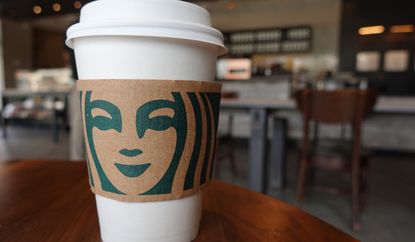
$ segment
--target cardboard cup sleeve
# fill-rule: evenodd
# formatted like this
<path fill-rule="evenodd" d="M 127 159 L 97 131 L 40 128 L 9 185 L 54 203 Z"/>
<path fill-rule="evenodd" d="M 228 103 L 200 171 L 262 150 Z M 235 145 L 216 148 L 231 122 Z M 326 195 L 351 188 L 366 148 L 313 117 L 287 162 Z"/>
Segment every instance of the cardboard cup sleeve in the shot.
<path fill-rule="evenodd" d="M 213 82 L 173 80 L 81 80 L 77 82 L 80 95 L 81 110 L 87 155 L 87 164 L 91 189 L 96 194 L 119 201 L 130 202 L 140 202 L 161 201 L 177 199 L 195 194 L 208 184 L 212 176 L 216 145 L 216 134 L 218 123 L 221 93 L 221 84 Z"/>

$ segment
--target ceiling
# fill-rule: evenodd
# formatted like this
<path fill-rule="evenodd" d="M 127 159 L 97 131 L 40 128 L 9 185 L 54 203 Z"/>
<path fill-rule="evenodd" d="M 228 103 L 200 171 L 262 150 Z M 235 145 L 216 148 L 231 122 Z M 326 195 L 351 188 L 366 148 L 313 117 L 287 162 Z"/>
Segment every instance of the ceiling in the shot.
<path fill-rule="evenodd" d="M 68 26 L 75 22 L 78 18 L 79 9 L 74 8 L 74 1 L 80 1 L 82 5 L 94 0 L 0 0 L 0 13 L 2 17 L 27 21 L 31 23 L 34 27 L 59 32 L 64 32 Z M 254 13 L 260 13 L 272 11 L 276 14 L 280 14 L 294 9 L 298 11 L 306 10 L 307 6 L 321 6 L 330 4 L 340 0 L 188 0 L 188 2 L 194 2 L 207 9 L 218 19 L 222 16 L 244 15 L 248 14 L 250 16 Z M 58 2 L 61 4 L 61 10 L 57 13 L 52 9 L 52 5 Z M 33 7 L 37 5 L 42 8 L 42 14 L 34 14 Z M 223 28 L 223 26 L 218 26 Z"/>
<path fill-rule="evenodd" d="M 80 11 L 74 7 L 74 2 L 79 1 L 83 5 L 94 0 L 0 0 L 0 13 L 1 17 L 17 19 L 28 19 L 41 18 L 47 16 L 53 16 L 71 13 L 77 13 Z M 216 9 L 219 8 L 229 8 L 233 6 L 237 7 L 242 6 L 245 4 L 254 4 L 264 2 L 272 3 L 282 5 L 294 3 L 317 3 L 326 0 L 184 0 L 187 2 L 194 2 L 204 7 Z M 55 12 L 52 8 L 53 3 L 57 3 L 61 4 L 61 9 L 59 12 Z M 41 14 L 36 14 L 32 11 L 34 6 L 39 6 L 43 9 Z"/>
<path fill-rule="evenodd" d="M 76 0 L 0 0 L 0 11 L 1 17 L 11 18 L 16 19 L 30 19 L 59 14 L 73 13 L 79 11 L 73 5 Z M 59 12 L 55 12 L 52 8 L 53 3 L 61 3 L 61 9 Z M 42 13 L 38 15 L 33 12 L 33 7 L 37 5 L 42 8 Z M 83 4 L 91 0 L 78 0 Z"/>
<path fill-rule="evenodd" d="M 75 8 L 74 3 L 78 1 L 80 2 L 82 6 L 94 0 L 1 0 L 0 1 L 0 14 L 1 18 L 6 18 L 25 21 L 29 21 L 34 27 L 58 32 L 64 32 L 68 26 L 74 23 L 78 19 L 79 9 Z M 54 3 L 58 3 L 62 6 L 59 12 L 55 12 L 52 7 Z M 35 14 L 33 8 L 36 6 L 40 6 L 43 11 L 39 14 Z M 205 0 L 203 2 L 218 2 L 221 0 Z M 198 1 L 192 0 L 187 2 L 196 2 Z"/>
<path fill-rule="evenodd" d="M 83 5 L 94 0 L 0 0 L 0 13 L 1 17 L 28 20 L 42 18 L 48 16 L 59 16 L 63 14 L 76 13 L 80 11 L 74 7 L 74 2 L 79 1 Z M 225 11 L 235 7 L 237 9 L 245 5 L 252 9 L 252 4 L 276 4 L 279 6 L 295 6 L 307 4 L 323 4 L 332 0 L 186 0 L 189 2 L 194 2 L 212 11 L 221 9 Z M 61 4 L 61 11 L 56 12 L 51 8 L 55 2 Z M 40 6 L 42 10 L 41 14 L 36 14 L 32 11 L 34 6 Z"/>
<path fill-rule="evenodd" d="M 83 5 L 94 0 L 0 0 L 0 11 L 1 17 L 11 18 L 16 19 L 30 19 L 39 18 L 47 16 L 53 16 L 71 13 L 76 13 L 80 11 L 74 7 L 74 2 L 79 1 Z M 35 14 L 33 11 L 33 7 L 37 5 L 42 8 L 42 14 Z M 61 9 L 59 12 L 55 12 L 52 7 L 55 2 L 61 4 Z M 205 0 L 202 2 L 214 2 L 219 0 Z M 198 2 L 194 0 L 192 0 L 188 2 Z"/>

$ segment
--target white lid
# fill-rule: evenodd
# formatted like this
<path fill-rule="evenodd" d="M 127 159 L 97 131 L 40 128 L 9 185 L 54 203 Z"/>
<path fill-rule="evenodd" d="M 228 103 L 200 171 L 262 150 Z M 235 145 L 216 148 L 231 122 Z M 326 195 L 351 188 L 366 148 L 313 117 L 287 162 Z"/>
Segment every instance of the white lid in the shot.
<path fill-rule="evenodd" d="M 75 38 L 89 36 L 112 35 L 139 36 L 160 37 L 182 39 L 204 42 L 218 46 L 218 55 L 224 54 L 226 50 L 223 43 L 223 35 L 217 30 L 212 28 L 210 14 L 204 9 L 194 4 L 177 0 L 98 0 L 87 4 L 81 9 L 80 22 L 70 27 L 67 31 L 67 37 L 66 44 L 72 48 L 72 40 Z"/>

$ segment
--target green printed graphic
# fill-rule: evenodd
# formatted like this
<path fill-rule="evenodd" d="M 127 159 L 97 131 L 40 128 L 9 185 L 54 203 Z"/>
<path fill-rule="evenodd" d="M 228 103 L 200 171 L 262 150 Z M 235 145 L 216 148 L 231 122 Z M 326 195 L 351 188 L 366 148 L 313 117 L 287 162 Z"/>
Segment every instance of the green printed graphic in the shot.
<path fill-rule="evenodd" d="M 104 131 L 106 130 L 113 129 L 120 133 L 121 133 L 122 129 L 122 121 L 120 109 L 108 101 L 100 100 L 91 101 L 92 91 L 87 91 L 85 98 L 85 119 L 86 137 L 94 163 L 98 173 L 99 178 L 101 182 L 101 186 L 104 191 L 110 192 L 118 194 L 124 194 L 117 189 L 110 181 L 104 171 L 98 158 L 97 152 L 96 151 L 92 132 L 94 127 Z M 92 110 L 96 108 L 102 109 L 107 112 L 112 118 L 102 116 L 92 117 Z"/>
<path fill-rule="evenodd" d="M 143 151 L 138 149 L 133 149 L 131 150 L 127 149 L 123 149 L 119 151 L 119 153 L 125 156 L 130 157 L 135 157 L 143 153 Z"/>
<path fill-rule="evenodd" d="M 95 186 L 94 183 L 93 177 L 91 171 L 91 167 L 89 157 L 90 156 L 86 155 L 87 168 L 88 170 L 89 182 L 92 188 L 93 187 Z M 82 111 L 82 101 L 83 93 L 81 90 L 79 94 L 80 100 L 80 107 Z M 83 112 L 81 112 L 81 120 L 83 120 Z"/>
<path fill-rule="evenodd" d="M 208 99 L 210 103 L 211 109 L 212 107 L 214 117 L 215 133 L 216 134 L 217 128 L 218 130 L 219 116 L 220 106 L 221 94 L 219 93 L 206 93 Z M 213 149 L 214 149 L 213 153 L 213 157 L 216 157 L 216 144 L 217 140 L 215 135 L 215 139 L 213 139 Z M 210 179 L 212 178 L 213 174 L 213 166 L 212 168 L 209 175 Z"/>
<path fill-rule="evenodd" d="M 201 146 L 202 138 L 202 120 L 201 111 L 197 97 L 195 93 L 188 93 L 192 106 L 193 110 L 194 110 L 196 130 L 195 131 L 195 140 L 191 158 L 185 179 L 184 190 L 186 190 L 190 189 L 194 187 L 194 184 L 195 174 L 199 158 L 199 154 Z"/>
<path fill-rule="evenodd" d="M 121 172 L 123 174 L 128 177 L 137 177 L 141 175 L 149 168 L 151 164 L 135 165 L 128 165 L 117 163 L 115 163 L 115 165 Z"/>
<path fill-rule="evenodd" d="M 204 108 L 206 115 L 206 124 L 205 124 L 207 128 L 207 140 L 209 141 L 211 137 L 212 133 L 211 117 L 209 105 L 207 98 L 205 93 L 200 93 L 203 102 Z M 211 144 L 212 146 L 211 142 L 207 142 L 206 145 L 204 161 L 200 180 L 200 184 L 204 184 L 206 181 L 207 171 L 209 163 Z"/>
<path fill-rule="evenodd" d="M 159 137 L 151 136 L 155 131 L 162 135 L 166 132 L 172 133 L 173 128 L 175 132 L 175 143 L 174 150 L 170 149 L 173 155 L 164 161 L 169 162 L 166 171 L 159 172 L 160 176 L 155 183 L 149 183 L 151 188 L 138 194 L 127 194 L 141 196 L 171 194 L 179 165 L 182 160 L 187 139 L 195 139 L 190 156 L 185 159 L 190 161 L 187 169 L 181 178 L 185 173 L 183 191 L 205 184 L 212 175 L 208 173 L 209 164 L 215 155 L 211 156 L 211 148 L 215 149 L 215 140 L 210 138 L 217 128 L 219 111 L 220 93 L 192 92 L 181 93 L 177 92 L 171 92 L 171 100 L 155 99 L 129 108 L 136 110 L 135 117 L 122 115 L 126 111 L 121 109 L 110 100 L 97 99 L 93 100 L 93 90 L 80 91 L 82 113 L 84 117 L 84 122 L 86 133 L 86 141 L 97 176 L 95 180 L 99 179 L 102 191 L 115 194 L 126 195 L 121 188 L 123 184 L 110 179 L 112 173 L 105 173 L 109 170 L 119 172 L 128 183 L 135 179 L 142 179 L 143 174 L 154 174 L 150 170 L 158 166 L 153 166 L 159 160 L 146 160 L 144 164 L 124 164 L 122 156 L 133 160 L 144 156 L 149 152 L 162 152 L 166 147 L 157 147 L 159 151 L 152 150 L 148 151 L 142 147 L 122 147 L 128 145 L 121 145 L 115 150 L 105 151 L 109 153 L 116 153 L 122 160 L 104 161 L 112 163 L 108 169 L 109 164 L 100 159 L 102 150 L 97 150 L 94 134 L 94 128 L 110 135 L 110 140 L 114 133 L 106 133 L 108 130 L 121 135 L 129 128 L 135 127 L 135 139 L 139 141 L 146 137 Z M 194 129 L 190 134 L 188 128 L 189 124 L 186 106 L 194 113 L 195 120 Z M 162 115 L 151 115 L 162 109 L 168 109 L 174 112 L 174 116 Z M 198 168 L 198 162 L 201 157 L 201 177 L 195 182 L 195 175 Z M 88 168 L 91 186 L 95 187 L 91 169 L 91 164 L 88 160 Z M 202 146 L 202 140 L 206 140 L 206 145 Z M 93 117 L 93 110 L 100 110 L 100 112 L 95 112 Z M 133 122 L 133 118 L 135 124 L 122 122 Z M 110 142 L 117 142 L 116 138 Z M 213 110 L 213 118 L 210 111 Z M 200 156 L 204 151 L 204 157 Z M 82 102 L 83 93 L 85 96 Z M 207 137 L 202 137 L 204 133 Z"/>
<path fill-rule="evenodd" d="M 137 133 L 140 138 L 144 136 L 145 132 L 149 129 L 160 131 L 166 130 L 171 127 L 175 128 L 177 133 L 176 148 L 169 167 L 167 171 L 158 183 L 150 190 L 141 195 L 145 195 L 166 194 L 171 192 L 174 178 L 183 152 L 186 140 L 187 128 L 186 112 L 182 97 L 180 93 L 174 92 L 172 94 L 174 98 L 175 102 L 164 100 L 158 100 L 149 102 L 140 107 L 137 112 Z M 170 108 L 174 110 L 175 114 L 173 118 L 166 116 L 160 116 L 153 118 L 149 118 L 149 114 L 156 110 L 163 108 Z"/>

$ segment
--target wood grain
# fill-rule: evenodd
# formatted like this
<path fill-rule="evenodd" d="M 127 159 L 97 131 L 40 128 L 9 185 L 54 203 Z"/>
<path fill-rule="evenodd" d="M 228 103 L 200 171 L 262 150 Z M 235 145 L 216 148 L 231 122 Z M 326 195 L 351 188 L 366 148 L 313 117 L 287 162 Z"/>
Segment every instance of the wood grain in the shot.
<path fill-rule="evenodd" d="M 89 190 L 86 167 L 83 162 L 46 161 L 15 161 L 0 164 L 0 241 L 11 242 L 21 242 L 40 241 L 44 242 L 67 241 L 93 242 L 100 241 L 99 230 L 94 197 Z M 357 241 L 331 226 L 291 206 L 261 194 L 217 181 L 213 181 L 210 187 L 204 191 L 204 209 L 200 233 L 195 241 L 201 242 L 216 241 L 230 242 L 274 241 L 295 242 L 299 241 L 318 242 L 332 241 L 341 242 Z"/>

